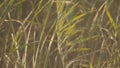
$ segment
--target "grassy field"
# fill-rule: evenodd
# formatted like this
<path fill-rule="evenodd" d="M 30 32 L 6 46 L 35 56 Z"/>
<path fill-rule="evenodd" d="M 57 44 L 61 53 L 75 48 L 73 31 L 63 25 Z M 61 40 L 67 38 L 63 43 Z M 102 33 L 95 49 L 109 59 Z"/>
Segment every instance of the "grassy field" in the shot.
<path fill-rule="evenodd" d="M 120 68 L 120 0 L 0 0 L 0 68 Z"/>

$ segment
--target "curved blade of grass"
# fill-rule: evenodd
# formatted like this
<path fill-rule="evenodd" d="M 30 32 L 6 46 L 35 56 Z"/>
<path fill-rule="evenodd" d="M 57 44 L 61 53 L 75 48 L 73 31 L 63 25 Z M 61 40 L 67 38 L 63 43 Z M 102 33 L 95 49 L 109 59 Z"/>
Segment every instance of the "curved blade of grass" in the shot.
<path fill-rule="evenodd" d="M 117 25 L 113 19 L 108 9 L 108 6 L 106 4 L 105 7 L 106 12 L 111 24 L 116 31 L 118 27 Z"/>
<path fill-rule="evenodd" d="M 76 16 L 71 20 L 69 21 L 72 22 L 73 22 L 79 19 L 80 19 L 86 15 L 88 13 L 83 13 L 81 14 Z"/>

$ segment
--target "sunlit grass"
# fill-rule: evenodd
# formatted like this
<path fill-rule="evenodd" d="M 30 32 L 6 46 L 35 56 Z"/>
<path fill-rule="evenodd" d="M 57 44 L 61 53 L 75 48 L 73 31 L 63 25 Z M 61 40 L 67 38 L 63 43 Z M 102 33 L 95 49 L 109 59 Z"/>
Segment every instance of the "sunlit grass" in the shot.
<path fill-rule="evenodd" d="M 119 62 L 120 64 L 120 41 L 120 29 L 119 31 L 120 25 L 120 8 L 119 1 L 117 0 L 113 1 L 105 0 L 98 1 L 100 0 L 91 0 L 93 1 L 85 0 L 80 0 L 82 1 L 76 0 L 62 0 L 64 1 L 56 0 L 22 0 L 18 1 L 12 0 L 1 0 L 0 3 L 0 67 L 3 68 L 118 68 L 120 67 Z"/>

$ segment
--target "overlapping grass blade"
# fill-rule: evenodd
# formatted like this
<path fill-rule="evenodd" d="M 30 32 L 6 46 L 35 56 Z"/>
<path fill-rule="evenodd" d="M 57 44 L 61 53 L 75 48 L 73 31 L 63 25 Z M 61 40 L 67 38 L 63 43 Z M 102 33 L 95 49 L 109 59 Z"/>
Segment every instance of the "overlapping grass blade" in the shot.
<path fill-rule="evenodd" d="M 108 9 L 108 7 L 109 6 L 105 5 L 106 12 L 111 24 L 116 31 L 118 27 L 117 25 L 113 19 Z"/>

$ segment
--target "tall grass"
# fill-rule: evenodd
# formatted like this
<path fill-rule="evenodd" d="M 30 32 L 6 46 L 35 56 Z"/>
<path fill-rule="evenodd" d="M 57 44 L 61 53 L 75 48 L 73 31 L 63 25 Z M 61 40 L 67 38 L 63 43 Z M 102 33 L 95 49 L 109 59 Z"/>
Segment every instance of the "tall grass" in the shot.
<path fill-rule="evenodd" d="M 120 25 L 120 7 L 119 0 L 66 0 L 1 0 L 0 3 L 0 68 L 118 68 L 120 67 L 119 62 L 120 64 L 120 29 L 119 31 Z"/>

